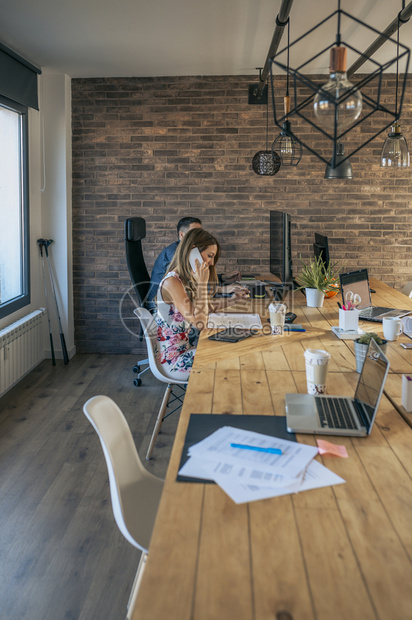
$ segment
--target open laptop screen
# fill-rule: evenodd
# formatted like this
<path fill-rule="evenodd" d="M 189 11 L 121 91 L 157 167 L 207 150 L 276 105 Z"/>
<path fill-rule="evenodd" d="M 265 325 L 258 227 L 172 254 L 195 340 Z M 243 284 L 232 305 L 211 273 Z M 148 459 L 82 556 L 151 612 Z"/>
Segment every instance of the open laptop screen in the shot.
<path fill-rule="evenodd" d="M 364 364 L 358 383 L 355 394 L 355 399 L 362 402 L 366 410 L 369 424 L 371 423 L 382 393 L 389 365 L 389 363 L 376 344 L 374 340 L 372 340 L 366 356 Z"/>
<path fill-rule="evenodd" d="M 372 306 L 367 269 L 363 269 L 357 271 L 341 274 L 340 275 L 342 298 L 343 305 L 347 305 L 348 300 L 353 300 L 354 296 L 358 295 L 360 299 L 360 303 L 356 306 L 358 310 L 371 307 Z"/>

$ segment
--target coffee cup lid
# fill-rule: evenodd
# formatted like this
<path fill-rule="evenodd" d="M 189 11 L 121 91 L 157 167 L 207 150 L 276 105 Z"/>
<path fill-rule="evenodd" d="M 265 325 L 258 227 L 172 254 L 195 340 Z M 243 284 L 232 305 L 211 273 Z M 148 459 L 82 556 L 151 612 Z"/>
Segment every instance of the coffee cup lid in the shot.
<path fill-rule="evenodd" d="M 324 350 L 314 349 L 306 349 L 304 353 L 305 360 L 309 363 L 315 364 L 319 365 L 327 363 L 331 356 L 328 352 Z"/>
<path fill-rule="evenodd" d="M 271 302 L 269 305 L 269 311 L 276 312 L 286 312 L 286 305 L 281 303 L 275 303 Z"/>

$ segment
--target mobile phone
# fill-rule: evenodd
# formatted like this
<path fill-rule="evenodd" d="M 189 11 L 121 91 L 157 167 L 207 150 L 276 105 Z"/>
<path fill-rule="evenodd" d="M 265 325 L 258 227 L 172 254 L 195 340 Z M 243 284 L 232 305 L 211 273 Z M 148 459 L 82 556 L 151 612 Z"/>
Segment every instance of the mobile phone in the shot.
<path fill-rule="evenodd" d="M 412 342 L 410 343 L 400 343 L 400 346 L 406 349 L 412 349 Z"/>
<path fill-rule="evenodd" d="M 197 247 L 196 247 L 191 250 L 191 251 L 189 255 L 189 261 L 191 265 L 192 269 L 195 274 L 196 270 L 196 266 L 195 259 L 199 259 L 198 260 L 201 265 L 203 263 L 203 259 L 199 250 Z"/>
<path fill-rule="evenodd" d="M 295 313 L 291 312 L 287 312 L 285 315 L 285 323 L 293 323 L 293 322 L 297 317 L 297 315 Z"/>
<path fill-rule="evenodd" d="M 253 334 L 250 330 L 244 330 L 229 328 L 224 330 L 216 333 L 208 337 L 211 340 L 221 341 L 228 342 L 237 342 L 247 338 Z"/>

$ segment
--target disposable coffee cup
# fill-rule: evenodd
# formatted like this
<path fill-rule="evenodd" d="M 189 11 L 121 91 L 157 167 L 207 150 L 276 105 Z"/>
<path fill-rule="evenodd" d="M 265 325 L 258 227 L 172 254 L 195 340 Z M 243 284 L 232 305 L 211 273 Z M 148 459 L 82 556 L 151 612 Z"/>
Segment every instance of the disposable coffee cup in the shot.
<path fill-rule="evenodd" d="M 394 317 L 383 317 L 383 328 L 384 338 L 389 341 L 395 341 L 402 332 L 402 322 L 400 318 Z"/>
<path fill-rule="evenodd" d="M 304 353 L 306 370 L 307 386 L 307 393 L 313 395 L 326 393 L 326 381 L 329 361 L 331 357 L 327 351 L 315 349 L 307 349 Z"/>
<path fill-rule="evenodd" d="M 272 303 L 269 305 L 270 321 L 272 334 L 277 335 L 283 335 L 284 331 L 285 319 L 286 309 L 286 305 L 277 303 Z"/>

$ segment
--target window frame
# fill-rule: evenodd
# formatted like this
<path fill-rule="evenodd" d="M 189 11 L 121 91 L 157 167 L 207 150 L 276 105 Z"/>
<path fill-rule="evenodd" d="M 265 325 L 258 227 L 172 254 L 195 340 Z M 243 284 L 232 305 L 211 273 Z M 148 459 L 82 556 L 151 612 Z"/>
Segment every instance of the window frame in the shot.
<path fill-rule="evenodd" d="M 29 164 L 28 141 L 28 107 L 0 95 L 0 106 L 16 112 L 20 115 L 21 147 L 21 211 L 22 225 L 21 229 L 22 265 L 22 293 L 12 299 L 0 304 L 0 319 L 7 317 L 16 311 L 30 304 L 31 300 L 30 281 L 30 232 L 29 209 Z"/>

